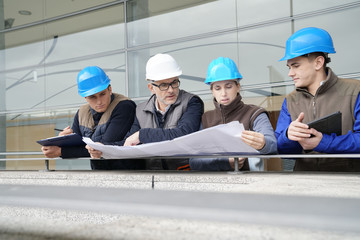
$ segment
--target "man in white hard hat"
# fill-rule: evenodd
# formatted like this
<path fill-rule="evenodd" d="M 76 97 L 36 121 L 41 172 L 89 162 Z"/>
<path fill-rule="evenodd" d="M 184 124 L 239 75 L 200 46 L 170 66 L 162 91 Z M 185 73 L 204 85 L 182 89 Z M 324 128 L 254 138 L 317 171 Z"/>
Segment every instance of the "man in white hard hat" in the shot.
<path fill-rule="evenodd" d="M 157 54 L 148 60 L 146 67 L 146 79 L 148 82 L 148 87 L 152 94 L 148 100 L 138 105 L 136 109 L 136 117 L 133 124 L 124 141 L 116 142 L 117 145 L 132 146 L 140 144 L 170 140 L 199 130 L 201 121 L 201 117 L 204 111 L 204 105 L 201 99 L 197 96 L 179 89 L 180 85 L 179 77 L 183 72 L 173 57 L 167 54 Z M 165 159 L 146 159 L 146 169 L 153 170 L 189 170 L 188 159 L 167 160 Z M 100 158 L 102 153 L 98 151 L 88 148 L 90 153 L 93 158 Z"/>

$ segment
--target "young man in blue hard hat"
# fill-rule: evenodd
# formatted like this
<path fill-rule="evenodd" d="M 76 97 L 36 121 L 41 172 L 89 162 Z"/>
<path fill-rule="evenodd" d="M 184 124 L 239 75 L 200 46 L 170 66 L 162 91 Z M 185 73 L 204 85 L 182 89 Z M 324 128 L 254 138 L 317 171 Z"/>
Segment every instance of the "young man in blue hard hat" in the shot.
<path fill-rule="evenodd" d="M 335 53 L 332 39 L 328 32 L 322 29 L 313 27 L 309 27 L 300 30 L 296 32 L 287 40 L 285 54 L 281 61 L 286 60 L 289 68 L 289 75 L 294 81 L 296 89 L 286 97 L 283 103 L 276 129 L 276 135 L 278 142 L 278 149 L 279 153 L 301 153 L 305 152 L 332 153 L 360 153 L 360 81 L 353 79 L 340 79 L 336 75 L 326 64 L 330 62 L 329 53 Z M 357 159 L 331 159 L 327 158 L 319 159 L 309 158 L 309 159 L 296 159 L 294 170 L 301 171 L 360 171 L 360 161 Z M 308 127 L 307 123 L 337 111 L 342 112 L 342 135 L 338 136 L 334 133 L 330 135 L 325 134 Z"/>
<path fill-rule="evenodd" d="M 207 75 L 205 83 L 209 85 L 214 97 L 213 101 L 215 109 L 204 113 L 202 117 L 202 127 L 207 128 L 222 124 L 228 123 L 232 121 L 238 121 L 244 125 L 245 131 L 243 131 L 241 137 L 244 142 L 250 146 L 256 149 L 262 154 L 273 154 L 277 152 L 276 141 L 275 135 L 266 110 L 257 106 L 244 104 L 240 92 L 240 84 L 239 82 L 242 78 L 234 61 L 229 58 L 219 57 L 211 62 L 208 68 Z M 220 170 L 227 171 L 235 168 L 234 158 L 228 158 L 206 159 L 195 158 L 190 160 L 190 166 L 192 170 L 205 170 L 209 171 L 216 170 Z M 239 161 L 239 169 L 244 170 L 264 170 L 263 161 L 257 158 L 246 159 L 242 158 Z"/>
<path fill-rule="evenodd" d="M 131 146 L 142 144 L 169 140 L 192 133 L 199 130 L 204 107 L 201 99 L 195 95 L 179 89 L 180 85 L 180 76 L 183 72 L 173 57 L 167 54 L 157 54 L 148 60 L 146 67 L 146 75 L 147 85 L 152 95 L 148 100 L 138 105 L 136 109 L 136 118 L 131 128 L 124 141 L 114 143 L 118 145 Z M 151 170 L 189 170 L 188 159 L 166 160 L 168 159 L 146 159 L 146 169 Z M 102 153 L 93 149 L 88 147 L 90 153 L 93 158 L 100 158 Z"/>
<path fill-rule="evenodd" d="M 125 96 L 112 92 L 109 78 L 101 68 L 96 66 L 89 66 L 80 71 L 77 78 L 78 92 L 80 96 L 84 97 L 88 103 L 80 107 L 74 118 L 72 128 L 67 127 L 58 135 L 66 135 L 72 133 L 76 133 L 82 136 L 91 138 L 94 142 L 100 142 L 104 144 L 122 140 L 131 127 L 135 114 L 136 104 Z M 64 147 L 51 146 L 43 146 L 42 150 L 45 156 L 51 158 L 59 157 L 66 158 L 91 157 L 85 146 Z M 141 164 L 135 161 L 111 160 L 112 161 L 98 160 L 91 160 L 91 165 L 92 169 L 110 170 L 111 169 L 133 169 L 142 168 Z"/>

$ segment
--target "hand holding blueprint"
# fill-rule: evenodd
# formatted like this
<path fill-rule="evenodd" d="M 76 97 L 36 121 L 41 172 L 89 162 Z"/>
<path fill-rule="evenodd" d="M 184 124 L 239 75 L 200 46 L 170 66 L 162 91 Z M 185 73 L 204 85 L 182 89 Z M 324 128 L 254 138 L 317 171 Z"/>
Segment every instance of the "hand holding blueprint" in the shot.
<path fill-rule="evenodd" d="M 102 158 L 110 159 L 154 157 L 177 156 L 184 156 L 215 155 L 260 154 L 257 150 L 244 143 L 241 139 L 241 134 L 244 129 L 243 124 L 241 124 L 237 121 L 234 121 L 227 124 L 222 124 L 196 132 L 171 140 L 145 144 L 134 146 L 114 146 L 95 143 L 89 138 L 83 138 L 84 142 L 91 147 L 102 152 L 103 153 Z"/>

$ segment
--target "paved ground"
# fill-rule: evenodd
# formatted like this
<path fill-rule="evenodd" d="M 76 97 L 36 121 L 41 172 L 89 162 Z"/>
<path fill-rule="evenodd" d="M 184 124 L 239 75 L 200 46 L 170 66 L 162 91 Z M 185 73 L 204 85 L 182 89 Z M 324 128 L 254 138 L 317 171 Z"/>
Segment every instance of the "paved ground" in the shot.
<path fill-rule="evenodd" d="M 291 239 L 360 239 L 359 231 L 323 228 L 307 228 L 272 224 L 216 221 L 169 217 L 160 217 L 148 215 L 136 215 L 116 213 L 103 213 L 93 212 L 18 206 L 14 205 L 0 205 L 0 239 Z M 292 196 L 328 199 L 344 199 L 344 201 L 360 199 L 360 174 L 267 173 L 223 173 L 167 172 L 131 172 L 71 171 L 57 171 L 49 172 L 27 171 L 1 171 L 0 176 L 0 185 L 5 186 L 29 185 L 29 189 L 35 185 L 48 186 L 72 186 L 95 187 L 110 189 L 117 188 L 123 189 L 179 191 L 184 192 L 202 192 L 211 193 L 258 194 L 262 196 Z M 294 209 L 298 206 L 294 205 L 288 208 Z M 98 194 L 94 190 L 94 195 Z"/>

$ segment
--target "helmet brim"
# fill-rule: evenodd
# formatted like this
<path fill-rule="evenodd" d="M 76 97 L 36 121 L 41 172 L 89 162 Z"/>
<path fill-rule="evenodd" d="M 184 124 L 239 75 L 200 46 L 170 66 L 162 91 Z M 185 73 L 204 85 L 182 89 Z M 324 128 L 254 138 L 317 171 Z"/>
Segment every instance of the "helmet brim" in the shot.
<path fill-rule="evenodd" d="M 111 84 L 109 83 L 106 85 L 102 85 L 91 89 L 85 92 L 80 93 L 79 91 L 79 94 L 82 97 L 87 97 L 93 95 L 106 89 Z"/>

